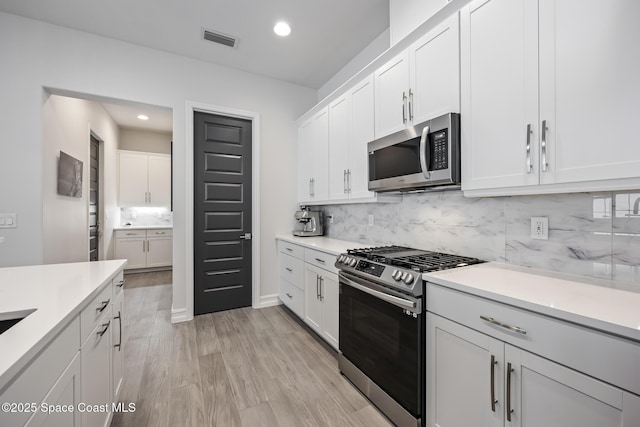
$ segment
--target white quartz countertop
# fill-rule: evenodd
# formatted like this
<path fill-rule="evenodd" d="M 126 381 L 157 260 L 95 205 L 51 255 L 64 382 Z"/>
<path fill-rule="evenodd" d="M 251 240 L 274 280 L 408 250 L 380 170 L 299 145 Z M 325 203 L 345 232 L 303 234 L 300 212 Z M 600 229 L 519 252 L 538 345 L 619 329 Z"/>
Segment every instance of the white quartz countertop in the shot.
<path fill-rule="evenodd" d="M 138 229 L 171 229 L 174 227 L 171 225 L 132 225 L 130 226 L 120 226 L 114 227 L 114 230 L 119 230 Z"/>
<path fill-rule="evenodd" d="M 353 242 L 330 238 L 322 236 L 308 237 L 303 237 L 281 234 L 283 235 L 276 235 L 276 239 L 283 240 L 306 247 L 337 255 L 344 253 L 349 249 L 360 248 L 369 245 Z"/>
<path fill-rule="evenodd" d="M 0 268 L 0 319 L 11 319 L 5 313 L 34 309 L 35 311 L 0 335 L 0 390 L 16 374 L 60 331 L 78 314 L 85 305 L 107 285 L 126 264 L 126 260 L 103 261 L 19 267 Z M 78 350 L 80 345 L 78 336 Z"/>
<path fill-rule="evenodd" d="M 640 293 L 615 288 L 616 282 L 600 281 L 598 285 L 589 283 L 589 279 L 514 266 L 493 262 L 437 272 L 423 274 L 424 280 L 461 291 L 490 299 L 621 336 L 640 342 Z"/>

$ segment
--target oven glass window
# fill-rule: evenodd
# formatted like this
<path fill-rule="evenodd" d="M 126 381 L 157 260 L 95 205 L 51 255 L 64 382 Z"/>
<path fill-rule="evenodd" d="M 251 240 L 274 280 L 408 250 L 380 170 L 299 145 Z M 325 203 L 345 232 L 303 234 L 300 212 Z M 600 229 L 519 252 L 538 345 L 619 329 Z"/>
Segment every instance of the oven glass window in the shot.
<path fill-rule="evenodd" d="M 404 313 L 403 309 L 346 285 L 340 284 L 339 317 L 340 349 L 344 356 L 348 359 L 374 382 L 415 416 L 420 417 L 422 394 L 420 378 L 423 374 L 421 357 L 422 316 L 415 318 Z"/>
<path fill-rule="evenodd" d="M 377 150 L 369 154 L 369 179 L 371 181 L 408 175 L 417 173 L 421 173 L 420 154 L 419 150 L 420 146 L 420 136 L 410 140 Z"/>

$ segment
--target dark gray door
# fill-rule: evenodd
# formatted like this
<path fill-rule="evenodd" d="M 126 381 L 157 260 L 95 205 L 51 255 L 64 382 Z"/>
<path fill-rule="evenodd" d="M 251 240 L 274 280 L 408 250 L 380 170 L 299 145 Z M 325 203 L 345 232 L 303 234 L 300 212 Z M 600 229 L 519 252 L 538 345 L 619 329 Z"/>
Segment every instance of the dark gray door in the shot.
<path fill-rule="evenodd" d="M 252 126 L 251 121 L 196 112 L 194 118 L 194 314 L 201 314 L 252 305 L 252 254 L 251 250 L 252 182 Z"/>
<path fill-rule="evenodd" d="M 90 172 L 89 187 L 89 202 L 88 213 L 89 235 L 89 261 L 95 261 L 99 260 L 99 184 L 99 141 L 92 135 L 90 138 L 90 163 L 89 168 Z"/>

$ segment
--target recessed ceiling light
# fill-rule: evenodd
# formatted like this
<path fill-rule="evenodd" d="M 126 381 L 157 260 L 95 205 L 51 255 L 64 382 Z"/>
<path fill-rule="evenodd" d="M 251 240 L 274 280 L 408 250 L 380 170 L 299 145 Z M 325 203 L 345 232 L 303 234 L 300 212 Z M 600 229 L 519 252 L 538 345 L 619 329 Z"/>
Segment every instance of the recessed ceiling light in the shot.
<path fill-rule="evenodd" d="M 281 22 L 283 21 L 277 23 L 274 27 L 274 31 L 277 35 L 282 36 L 287 36 L 290 34 L 291 30 L 290 26 L 285 22 Z"/>
<path fill-rule="evenodd" d="M 139 115 L 136 117 L 141 120 L 145 121 L 149 119 L 149 117 L 143 114 Z"/>

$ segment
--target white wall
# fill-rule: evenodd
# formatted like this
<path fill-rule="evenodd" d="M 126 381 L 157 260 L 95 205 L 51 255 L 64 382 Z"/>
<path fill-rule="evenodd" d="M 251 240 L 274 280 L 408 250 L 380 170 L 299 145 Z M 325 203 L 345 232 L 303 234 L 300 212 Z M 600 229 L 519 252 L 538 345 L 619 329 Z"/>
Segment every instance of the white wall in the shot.
<path fill-rule="evenodd" d="M 147 130 L 121 128 L 120 132 L 119 149 L 124 150 L 170 154 L 171 152 L 172 133 L 158 132 Z"/>
<path fill-rule="evenodd" d="M 102 141 L 100 145 L 100 155 L 102 166 L 100 172 L 100 182 L 102 197 L 99 201 L 100 210 L 106 213 L 100 219 L 103 229 L 102 237 L 99 242 L 99 251 L 100 259 L 113 259 L 112 233 L 118 214 L 116 195 L 116 152 L 118 144 L 118 127 L 101 105 L 95 102 L 61 96 L 45 94 L 44 104 L 42 108 L 43 127 L 42 166 L 43 233 L 42 237 L 43 253 L 43 264 L 88 261 L 88 219 L 87 214 L 89 190 L 89 140 L 91 130 Z M 83 162 L 83 179 L 82 198 L 57 195 L 57 177 L 59 153 L 61 150 Z"/>
<path fill-rule="evenodd" d="M 318 89 L 318 101 L 321 101 L 369 64 L 373 61 L 390 47 L 390 33 L 388 28 L 375 39 L 330 79 L 324 85 Z"/>
<path fill-rule="evenodd" d="M 392 46 L 397 43 L 409 34 L 449 2 L 446 0 L 389 0 L 390 10 L 390 41 Z"/>
<path fill-rule="evenodd" d="M 41 167 L 43 163 L 42 124 L 43 87 L 53 88 L 100 97 L 125 100 L 172 108 L 174 145 L 174 270 L 173 309 L 178 310 L 186 308 L 187 270 L 193 263 L 186 255 L 187 218 L 185 202 L 187 183 L 192 177 L 185 174 L 186 168 L 193 161 L 185 156 L 187 141 L 186 101 L 225 106 L 260 113 L 261 160 L 261 295 L 274 295 L 277 291 L 277 275 L 274 237 L 276 233 L 289 233 L 290 218 L 296 207 L 296 135 L 295 120 L 315 103 L 317 94 L 315 90 L 143 47 L 43 23 L 0 12 L 0 51 L 3 57 L 0 72 L 0 123 L 3 153 L 0 159 L 0 179 L 14 181 L 20 176 L 20 184 L 14 186 L 0 185 L 0 211 L 19 213 L 19 228 L 3 235 L 7 239 L 0 247 L 0 266 L 35 264 L 43 262 L 43 192 Z"/>

